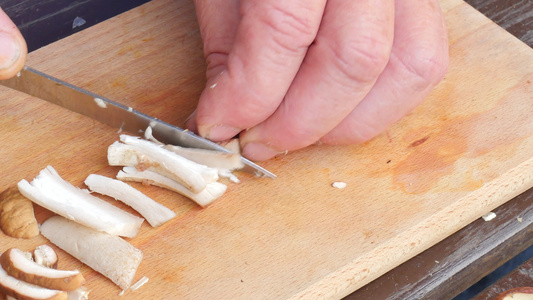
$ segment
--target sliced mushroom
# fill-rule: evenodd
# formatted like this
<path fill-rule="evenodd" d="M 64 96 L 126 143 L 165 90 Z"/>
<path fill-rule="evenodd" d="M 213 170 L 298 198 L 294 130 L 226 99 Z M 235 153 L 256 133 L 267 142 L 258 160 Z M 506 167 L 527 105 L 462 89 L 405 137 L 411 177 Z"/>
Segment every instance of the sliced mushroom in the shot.
<path fill-rule="evenodd" d="M 58 257 L 54 250 L 49 246 L 45 244 L 44 244 L 37 247 L 36 248 L 33 252 L 33 258 L 35 262 L 46 267 L 51 268 L 57 268 Z"/>
<path fill-rule="evenodd" d="M 17 184 L 21 193 L 37 204 L 67 218 L 89 227 L 112 234 L 128 237 L 135 237 L 137 234 L 144 219 L 135 216 L 103 200 L 91 195 L 87 190 L 82 190 L 74 186 L 62 179 L 52 166 L 47 166 L 30 184 L 27 180 L 22 180 Z"/>
<path fill-rule="evenodd" d="M 31 284 L 20 280 L 7 274 L 7 273 L 4 269 L 0 267 L 0 291 L 8 296 L 14 297 L 16 299 L 39 300 L 67 300 L 68 298 L 66 291 L 53 290 Z"/>
<path fill-rule="evenodd" d="M 53 216 L 46 220 L 41 226 L 41 233 L 54 244 L 93 269 L 110 279 L 121 288 L 125 290 L 130 286 L 143 257 L 142 252 L 120 237 L 91 229 L 59 216 Z"/>
<path fill-rule="evenodd" d="M 225 153 L 223 152 L 210 150 L 193 148 L 186 148 L 178 146 L 172 145 L 166 145 L 162 147 L 199 164 L 205 165 L 209 167 L 224 170 L 230 170 L 230 171 L 243 168 L 244 164 L 242 160 L 240 155 L 236 153 Z"/>
<path fill-rule="evenodd" d="M 240 146 L 239 141 L 237 138 L 218 143 L 233 153 L 228 153 L 217 151 L 194 148 L 188 148 L 172 145 L 165 145 L 153 137 L 152 132 L 152 128 L 148 126 L 144 134 L 145 139 L 150 141 L 160 146 L 190 160 L 202 165 L 217 169 L 220 177 L 228 178 L 231 182 L 240 183 L 239 179 L 231 171 L 243 168 L 244 166 L 240 152 Z"/>
<path fill-rule="evenodd" d="M 128 181 L 134 181 L 146 184 L 151 184 L 171 190 L 181 194 L 191 199 L 201 206 L 204 207 L 208 205 L 220 197 L 225 193 L 227 186 L 218 182 L 209 183 L 204 190 L 198 193 L 193 193 L 180 184 L 164 176 L 148 170 L 140 171 L 132 167 L 124 167 L 123 170 L 118 172 L 117 179 Z"/>
<path fill-rule="evenodd" d="M 141 170 L 147 169 L 153 171 L 170 178 L 178 182 L 193 192 L 197 193 L 204 189 L 207 184 L 218 180 L 218 170 L 193 162 L 170 151 L 155 143 L 135 137 L 121 134 L 120 139 L 124 144 L 116 142 L 109 146 L 108 151 L 108 161 L 110 165 L 117 166 L 127 166 L 136 167 Z"/>
<path fill-rule="evenodd" d="M 58 270 L 49 268 L 39 264 L 27 258 L 22 250 L 14 248 L 10 248 L 0 256 L 0 263 L 2 267 L 9 275 L 26 282 L 47 288 L 66 291 L 74 290 L 80 287 L 85 281 L 81 273 L 77 270 L 70 271 L 66 270 Z"/>
<path fill-rule="evenodd" d="M 112 197 L 130 206 L 138 212 L 149 222 L 151 226 L 155 227 L 159 226 L 168 221 L 176 216 L 174 212 L 166 207 L 150 198 L 138 190 L 127 184 L 121 181 L 100 175 L 94 174 L 90 174 L 85 181 L 85 183 L 92 191 Z"/>

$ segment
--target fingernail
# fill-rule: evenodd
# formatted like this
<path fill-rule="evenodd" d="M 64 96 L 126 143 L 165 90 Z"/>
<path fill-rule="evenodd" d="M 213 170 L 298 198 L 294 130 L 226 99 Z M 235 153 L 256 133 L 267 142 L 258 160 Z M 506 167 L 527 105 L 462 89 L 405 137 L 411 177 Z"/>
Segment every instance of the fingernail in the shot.
<path fill-rule="evenodd" d="M 242 151 L 243 156 L 251 160 L 256 161 L 263 161 L 271 158 L 279 154 L 284 153 L 275 150 L 269 147 L 264 144 L 255 142 L 252 142 L 245 145 Z"/>
<path fill-rule="evenodd" d="M 208 131 L 204 136 L 211 140 L 216 141 L 222 141 L 235 137 L 242 130 L 231 126 L 223 125 L 217 125 L 208 130 Z M 199 130 L 202 131 L 201 127 Z"/>
<path fill-rule="evenodd" d="M 20 54 L 20 49 L 14 38 L 11 34 L 4 32 L 0 31 L 0 69 L 6 69 L 10 67 L 15 63 L 18 58 Z"/>

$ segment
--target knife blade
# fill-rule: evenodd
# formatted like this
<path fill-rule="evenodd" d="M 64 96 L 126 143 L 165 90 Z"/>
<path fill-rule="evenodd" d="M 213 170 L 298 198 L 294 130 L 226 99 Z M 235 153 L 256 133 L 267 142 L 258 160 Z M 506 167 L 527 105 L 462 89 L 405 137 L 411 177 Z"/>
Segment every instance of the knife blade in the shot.
<path fill-rule="evenodd" d="M 50 102 L 86 116 L 113 127 L 135 134 L 143 133 L 149 125 L 152 129 L 152 135 L 161 142 L 186 147 L 220 151 L 226 153 L 232 153 L 228 149 L 201 137 L 192 132 L 173 125 L 111 100 L 53 77 L 25 65 L 16 77 L 5 80 L 0 80 L 0 84 L 27 94 Z M 245 158 L 241 157 L 245 167 L 240 170 L 259 176 L 277 178 L 274 174 Z"/>

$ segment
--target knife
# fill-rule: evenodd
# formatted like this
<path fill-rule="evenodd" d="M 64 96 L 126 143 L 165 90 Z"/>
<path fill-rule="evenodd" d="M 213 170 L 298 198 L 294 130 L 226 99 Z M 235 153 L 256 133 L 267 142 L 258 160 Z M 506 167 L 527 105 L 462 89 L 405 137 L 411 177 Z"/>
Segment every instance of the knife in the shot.
<path fill-rule="evenodd" d="M 232 153 L 228 149 L 201 137 L 190 131 L 185 130 L 140 112 L 132 108 L 113 101 L 53 77 L 26 66 L 16 76 L 6 80 L 0 80 L 0 84 L 38 98 L 48 101 L 116 128 L 135 134 L 143 132 L 149 125 L 152 129 L 152 136 L 164 143 L 186 147 L 220 151 L 226 153 Z M 245 167 L 241 170 L 258 176 L 276 178 L 274 174 L 245 158 L 241 157 Z"/>

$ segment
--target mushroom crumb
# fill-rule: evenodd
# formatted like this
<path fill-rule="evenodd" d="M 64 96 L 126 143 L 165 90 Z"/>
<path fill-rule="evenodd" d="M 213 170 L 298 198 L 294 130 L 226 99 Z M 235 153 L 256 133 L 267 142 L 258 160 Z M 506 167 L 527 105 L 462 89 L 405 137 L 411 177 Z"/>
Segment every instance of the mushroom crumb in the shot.
<path fill-rule="evenodd" d="M 344 189 L 347 185 L 346 182 L 334 182 L 332 185 L 332 187 L 340 189 Z"/>
<path fill-rule="evenodd" d="M 133 291 L 136 290 L 149 281 L 149 278 L 145 276 L 138 281 L 129 288 Z"/>
<path fill-rule="evenodd" d="M 490 221 L 496 217 L 496 214 L 494 212 L 490 212 L 482 216 L 483 219 L 488 222 L 489 221 Z"/>
<path fill-rule="evenodd" d="M 100 107 L 102 108 L 106 108 L 107 106 L 108 105 L 104 102 L 105 101 L 99 98 L 94 98 L 95 103 Z"/>

